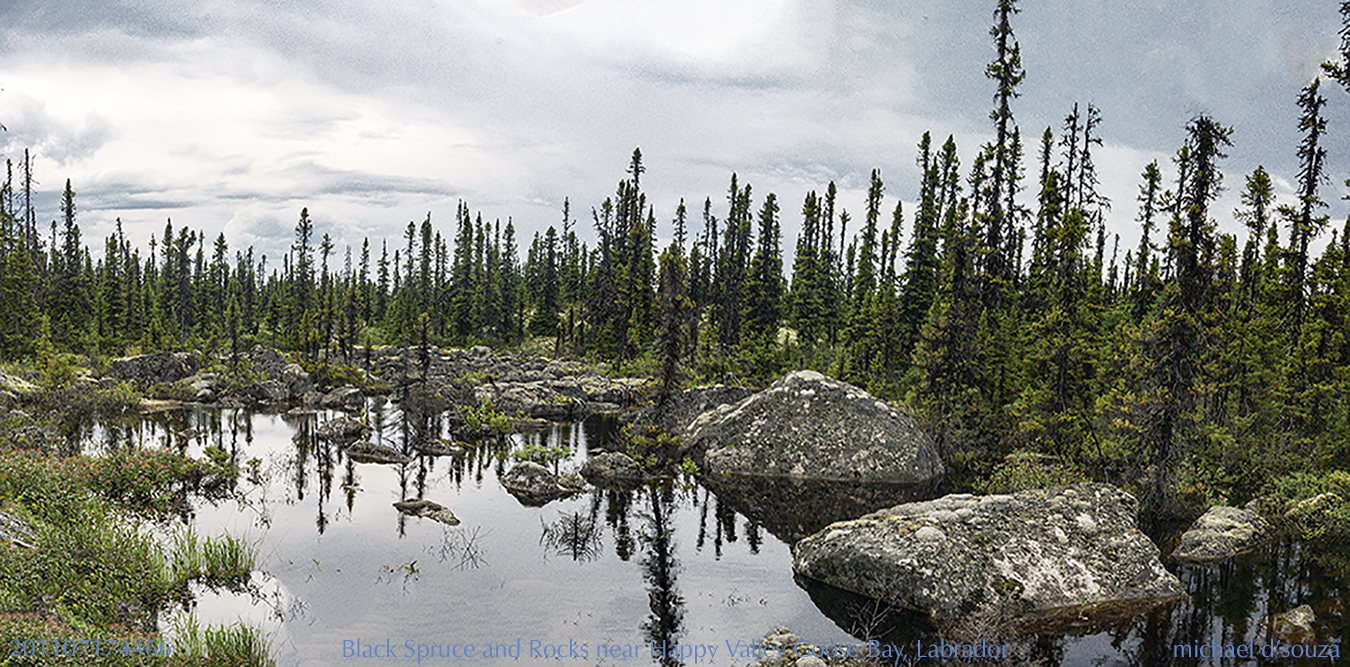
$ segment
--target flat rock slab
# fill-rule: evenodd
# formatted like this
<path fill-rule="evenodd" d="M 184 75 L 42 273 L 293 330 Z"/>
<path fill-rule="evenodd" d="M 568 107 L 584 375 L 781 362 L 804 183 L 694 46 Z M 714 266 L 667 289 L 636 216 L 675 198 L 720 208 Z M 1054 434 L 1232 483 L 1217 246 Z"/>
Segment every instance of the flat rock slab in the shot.
<path fill-rule="evenodd" d="M 794 549 L 794 571 L 799 575 L 926 615 L 940 629 L 972 614 L 994 614 L 996 609 L 1011 610 L 1015 616 L 1043 617 L 1052 610 L 1073 612 L 1065 616 L 1128 616 L 1185 595 L 1179 580 L 1161 565 L 1158 548 L 1135 526 L 1136 502 L 1132 496 L 1110 485 L 1088 483 L 1001 495 L 951 495 L 930 501 L 903 504 L 853 520 L 836 523 L 798 542 Z"/>
<path fill-rule="evenodd" d="M 405 515 L 415 516 L 432 519 L 452 526 L 461 524 L 459 519 L 448 509 L 436 502 L 423 499 L 412 499 L 394 503 L 393 506 Z"/>
<path fill-rule="evenodd" d="M 700 415 L 689 428 L 688 447 L 696 456 L 702 456 L 704 472 L 715 475 L 792 476 L 818 480 L 915 484 L 938 479 L 945 473 L 934 444 L 913 418 L 858 388 L 812 371 L 798 371 L 785 376 L 767 389 L 731 405 L 725 405 Z"/>
<path fill-rule="evenodd" d="M 413 442 L 412 447 L 420 454 L 428 456 L 460 456 L 466 453 L 471 446 L 464 443 L 453 442 L 437 439 L 418 442 Z"/>
<path fill-rule="evenodd" d="M 410 462 L 411 458 L 399 452 L 391 447 L 366 441 L 362 441 L 353 444 L 346 448 L 346 454 L 352 460 L 358 463 L 387 464 L 404 464 Z"/>
<path fill-rule="evenodd" d="M 1223 506 L 1214 506 L 1195 521 L 1181 537 L 1179 544 L 1172 554 L 1173 560 L 1197 562 L 1212 562 L 1224 560 L 1251 550 L 1265 542 L 1271 533 L 1269 524 L 1258 514 L 1249 510 Z"/>

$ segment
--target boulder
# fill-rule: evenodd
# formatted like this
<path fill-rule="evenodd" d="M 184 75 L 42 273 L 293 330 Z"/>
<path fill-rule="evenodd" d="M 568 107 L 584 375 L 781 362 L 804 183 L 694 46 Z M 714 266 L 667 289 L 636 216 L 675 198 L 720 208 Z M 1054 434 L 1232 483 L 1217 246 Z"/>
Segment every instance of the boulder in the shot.
<path fill-rule="evenodd" d="M 1259 514 L 1249 510 L 1223 506 L 1216 506 L 1211 508 L 1191 525 L 1181 537 L 1179 544 L 1171 556 L 1175 561 L 1210 562 L 1224 560 L 1254 548 L 1265 542 L 1270 533 L 1270 526 Z"/>
<path fill-rule="evenodd" d="M 286 403 L 289 397 L 289 393 L 285 385 L 279 380 L 273 379 L 242 387 L 238 390 L 242 395 L 258 404 L 273 405 Z"/>
<path fill-rule="evenodd" d="M 370 427 L 359 421 L 347 416 L 343 416 L 323 422 L 315 432 L 317 437 L 336 443 L 345 443 L 357 440 L 370 431 Z"/>
<path fill-rule="evenodd" d="M 703 470 L 714 475 L 789 476 L 821 480 L 907 484 L 931 483 L 945 472 L 933 442 L 912 418 L 858 388 L 809 370 L 788 374 L 765 390 L 738 402 L 703 413 L 691 425 L 685 447 L 701 460 Z"/>
<path fill-rule="evenodd" d="M 256 374 L 269 379 L 276 378 L 282 374 L 287 364 L 281 353 L 276 349 L 255 344 L 248 354 L 249 360 Z"/>
<path fill-rule="evenodd" d="M 0 542 L 6 543 L 18 548 L 31 549 L 37 542 L 39 531 L 36 527 L 20 516 L 10 512 L 0 510 Z"/>
<path fill-rule="evenodd" d="M 899 504 L 934 497 L 939 484 L 894 484 L 841 482 L 790 477 L 755 477 L 740 475 L 710 475 L 702 480 L 703 484 L 716 495 L 718 502 L 748 518 L 787 544 L 791 544 L 838 521 L 844 521 Z"/>
<path fill-rule="evenodd" d="M 556 499 L 577 493 L 584 487 L 573 480 L 560 477 L 538 464 L 530 461 L 526 461 L 517 464 L 500 478 L 504 488 L 526 506 L 539 506 Z"/>
<path fill-rule="evenodd" d="M 645 474 L 639 465 L 631 458 L 625 454 L 617 452 L 604 452 L 589 458 L 580 470 L 580 475 L 592 484 L 599 487 L 612 486 L 619 486 L 640 482 L 645 479 Z"/>
<path fill-rule="evenodd" d="M 993 618 L 1007 612 L 1016 620 L 1033 620 L 1044 625 L 1133 616 L 1161 603 L 1185 596 L 1180 580 L 1161 566 L 1158 549 L 1135 525 L 1137 502 L 1132 496 L 1110 485 L 1087 483 L 1004 495 L 978 496 L 959 494 L 923 502 L 903 504 L 850 521 L 834 523 L 794 546 L 794 570 L 798 575 L 926 615 L 941 630 L 975 614 Z"/>
<path fill-rule="evenodd" d="M 584 396 L 580 389 L 568 380 L 554 381 L 537 381 L 518 383 L 497 383 L 481 385 L 474 390 L 475 398 L 480 405 L 491 405 L 495 410 L 507 414 L 522 413 L 529 417 L 553 420 L 569 420 L 585 415 Z"/>
<path fill-rule="evenodd" d="M 326 409 L 341 409 L 345 411 L 358 411 L 364 406 L 364 398 L 359 389 L 347 386 L 332 390 L 323 396 L 319 404 Z"/>
<path fill-rule="evenodd" d="M 346 454 L 353 461 L 360 463 L 387 464 L 404 464 L 410 462 L 411 458 L 386 445 L 378 444 L 368 441 L 361 441 L 346 447 Z"/>
<path fill-rule="evenodd" d="M 393 504 L 396 509 L 406 515 L 428 518 L 453 526 L 461 524 L 459 520 L 450 510 L 439 504 L 425 499 L 414 499 L 401 501 Z"/>
<path fill-rule="evenodd" d="M 113 359 L 110 363 L 113 375 L 120 379 L 132 382 L 142 388 L 158 384 L 170 384 L 186 378 L 196 373 L 199 366 L 197 357 L 191 354 L 162 352 L 158 353 Z"/>
<path fill-rule="evenodd" d="M 286 385 L 291 397 L 298 398 L 309 392 L 314 390 L 314 385 L 308 373 L 299 364 L 288 364 L 283 368 L 279 379 Z"/>

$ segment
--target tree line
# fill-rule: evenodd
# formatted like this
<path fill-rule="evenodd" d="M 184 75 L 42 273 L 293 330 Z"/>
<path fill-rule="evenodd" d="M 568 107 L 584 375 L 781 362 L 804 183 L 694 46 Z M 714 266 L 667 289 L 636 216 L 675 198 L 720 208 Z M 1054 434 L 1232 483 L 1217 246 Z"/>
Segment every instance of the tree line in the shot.
<path fill-rule="evenodd" d="M 1146 506 L 1163 516 L 1177 507 L 1183 494 L 1251 493 L 1269 476 L 1350 465 L 1350 220 L 1314 258 L 1312 245 L 1331 225 L 1320 190 L 1327 182 L 1323 90 L 1315 79 L 1295 99 L 1300 137 L 1294 202 L 1276 202 L 1272 175 L 1260 166 L 1244 178 L 1238 215 L 1247 235 L 1220 233 L 1211 209 L 1224 184 L 1222 165 L 1233 131 L 1207 114 L 1190 119 L 1168 183 L 1156 160 L 1141 172 L 1137 203 L 1141 240 L 1122 255 L 1118 235 L 1108 235 L 1095 163 L 1103 118 L 1095 105 L 1073 105 L 1058 128 L 1046 126 L 1030 160 L 1010 107 L 1026 74 L 1011 26 L 1016 0 L 998 0 L 992 29 L 993 136 L 963 168 L 956 143 L 924 134 L 917 144 L 918 196 L 914 211 L 888 207 L 881 172 L 873 170 L 860 222 L 839 206 L 834 182 L 805 195 L 791 272 L 783 266 L 780 201 L 770 192 L 757 202 L 750 185 L 732 174 L 725 198 L 675 208 L 669 247 L 656 248 L 658 214 L 642 190 L 643 156 L 636 150 L 615 192 L 579 220 L 565 199 L 560 223 L 533 235 L 522 254 L 513 221 L 488 220 L 461 202 L 446 233 L 430 217 L 408 224 L 402 238 L 338 250 L 302 209 L 291 248 L 279 262 L 230 245 L 169 221 L 144 250 L 130 245 L 119 224 L 96 262 L 81 239 L 74 190 L 67 180 L 60 213 L 44 241 L 33 210 L 31 159 L 8 165 L 0 203 L 0 355 L 13 359 L 64 351 L 111 353 L 194 348 L 233 354 L 256 341 L 291 349 L 312 363 L 354 363 L 370 345 L 542 345 L 553 353 L 650 371 L 668 391 L 695 380 L 764 383 L 790 368 L 813 367 L 912 407 L 956 469 L 984 472 L 999 456 L 1019 447 L 1061 457 L 1139 483 Z M 1350 88 L 1345 62 L 1324 65 L 1326 76 Z M 593 246 L 579 238 L 582 223 L 595 230 Z M 1350 62 L 1350 34 L 1343 30 L 1343 57 Z"/>

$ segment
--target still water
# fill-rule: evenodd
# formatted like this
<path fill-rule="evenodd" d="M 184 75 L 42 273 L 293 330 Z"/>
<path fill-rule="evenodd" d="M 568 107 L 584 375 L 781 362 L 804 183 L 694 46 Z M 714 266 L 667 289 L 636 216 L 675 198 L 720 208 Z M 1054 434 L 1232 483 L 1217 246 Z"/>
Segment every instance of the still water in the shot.
<path fill-rule="evenodd" d="M 804 640 L 819 645 L 858 645 L 871 638 L 912 648 L 914 640 L 935 638 L 919 621 L 825 586 L 794 583 L 789 542 L 831 518 L 809 489 L 778 505 L 766 499 L 782 493 L 713 492 L 687 476 L 625 491 L 593 491 L 538 507 L 526 506 L 505 491 L 497 478 L 515 463 L 511 453 L 529 444 L 558 446 L 570 452 L 555 468 L 573 470 L 614 436 L 614 419 L 599 419 L 485 441 L 458 458 L 417 456 L 407 465 L 355 464 L 340 449 L 313 436 L 316 425 L 341 413 L 277 414 L 200 407 L 90 428 L 81 439 L 86 453 L 126 446 L 173 447 L 198 457 L 214 445 L 234 457 L 243 471 L 234 494 L 223 502 L 197 502 L 188 520 L 203 536 L 229 532 L 257 544 L 262 563 L 245 592 L 200 590 L 193 612 L 201 623 L 245 622 L 266 628 L 279 666 L 340 664 L 363 652 L 379 654 L 378 664 L 417 664 L 418 646 L 474 652 L 469 658 L 424 658 L 420 664 L 679 664 L 651 646 L 686 647 L 687 655 L 702 645 L 699 664 L 744 665 L 752 660 L 728 652 L 754 642 L 775 626 L 787 625 Z M 1325 574 L 1305 545 L 1286 542 L 1218 567 L 1168 566 L 1180 576 L 1192 598 L 1116 626 L 1041 637 L 1023 646 L 1021 656 L 1046 665 L 1286 664 L 1290 661 L 1174 659 L 1174 643 L 1260 643 L 1265 616 L 1308 602 L 1317 610 L 1317 643 L 1339 643 L 1347 628 L 1344 580 Z M 416 424 L 392 403 L 370 404 L 371 440 L 410 452 L 405 443 L 449 432 L 439 417 Z M 405 498 L 424 498 L 445 505 L 461 520 L 458 527 L 402 515 L 392 505 Z M 487 647 L 518 647 L 520 657 L 482 657 Z M 561 656 L 562 661 L 531 657 L 531 648 Z M 889 504 L 853 492 L 849 500 Z"/>

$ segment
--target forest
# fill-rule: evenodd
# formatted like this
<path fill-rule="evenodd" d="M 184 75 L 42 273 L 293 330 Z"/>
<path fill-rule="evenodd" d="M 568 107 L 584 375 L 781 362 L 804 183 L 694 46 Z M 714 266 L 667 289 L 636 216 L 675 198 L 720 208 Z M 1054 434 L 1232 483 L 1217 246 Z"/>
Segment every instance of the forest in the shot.
<path fill-rule="evenodd" d="M 924 135 L 917 141 L 917 206 L 889 205 L 879 171 L 872 172 L 864 211 L 842 210 L 832 181 L 804 198 L 791 266 L 785 266 L 781 225 L 787 204 L 732 175 L 726 193 L 659 213 L 643 194 L 643 153 L 636 149 L 614 193 L 584 214 L 562 201 L 559 223 L 524 240 L 514 225 L 459 204 L 450 225 L 410 221 L 401 239 L 370 239 L 342 249 L 301 209 L 289 253 L 271 259 L 170 221 L 146 247 L 133 247 L 118 225 L 97 258 L 81 235 L 75 187 L 66 180 L 59 217 L 42 230 L 33 203 L 31 156 L 8 159 L 0 202 L 0 359 L 36 362 L 68 355 L 103 358 L 165 350 L 198 350 L 232 360 L 256 342 L 290 350 L 311 366 L 358 366 L 373 345 L 518 347 L 603 364 L 616 373 L 647 373 L 671 388 L 718 382 L 762 386 L 790 369 L 813 368 L 905 406 L 929 429 L 957 479 L 983 479 L 1011 452 L 1034 453 L 1071 470 L 1137 490 L 1146 516 L 1162 519 L 1193 514 L 1213 502 L 1240 503 L 1259 494 L 1349 487 L 1350 447 L 1350 220 L 1338 225 L 1326 215 L 1326 104 L 1350 102 L 1331 86 L 1350 87 L 1350 31 L 1342 30 L 1342 62 L 1329 63 L 1286 109 L 1302 138 L 1296 146 L 1271 147 L 1297 154 L 1296 199 L 1278 203 L 1273 176 L 1262 168 L 1224 180 L 1223 161 L 1235 138 L 1221 119 L 1202 114 L 1184 121 L 1186 140 L 1175 151 L 1171 183 L 1155 161 L 1140 173 L 1137 202 L 1109 202 L 1097 191 L 1101 112 L 1092 104 L 1074 105 L 1060 124 L 1024 138 L 1010 110 L 1025 74 L 1011 23 L 1016 0 L 999 0 L 990 33 L 997 53 L 985 72 L 994 85 L 991 139 L 963 166 L 955 140 Z M 1239 188 L 1245 236 L 1220 232 L 1211 208 L 1223 187 Z M 1127 249 L 1106 229 L 1104 209 L 1135 205 L 1141 242 Z M 658 225 L 669 225 L 670 245 L 657 248 Z"/>

